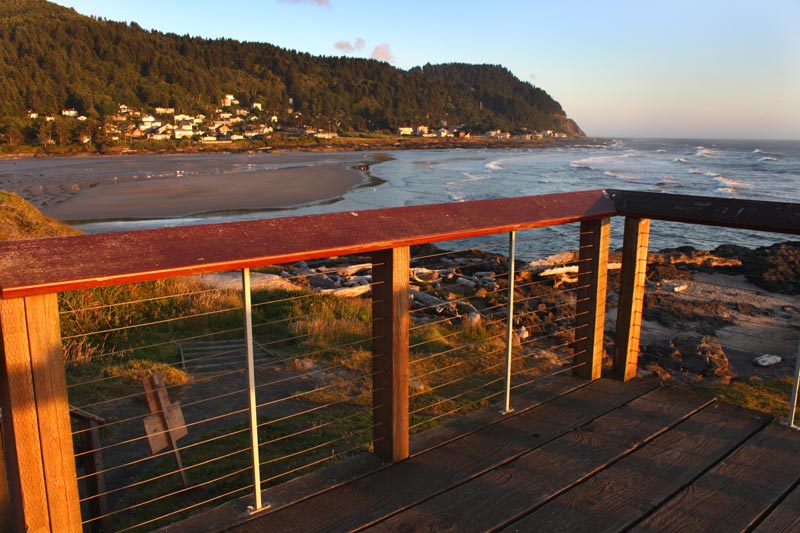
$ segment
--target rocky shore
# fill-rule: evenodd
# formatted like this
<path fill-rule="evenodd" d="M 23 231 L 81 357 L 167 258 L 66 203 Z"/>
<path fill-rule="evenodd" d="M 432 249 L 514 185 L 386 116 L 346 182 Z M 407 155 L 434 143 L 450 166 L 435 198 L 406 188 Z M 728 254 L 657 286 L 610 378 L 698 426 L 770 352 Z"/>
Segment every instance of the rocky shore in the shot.
<path fill-rule="evenodd" d="M 797 314 L 800 307 L 800 242 L 789 242 L 753 249 L 726 245 L 707 252 L 686 247 L 649 253 L 642 331 L 640 373 L 689 384 L 716 384 L 755 377 L 769 379 L 791 375 L 798 334 Z M 414 247 L 410 275 L 413 324 L 448 321 L 470 327 L 482 326 L 502 333 L 507 316 L 508 258 L 479 250 L 448 252 L 431 245 Z M 514 344 L 526 350 L 538 349 L 550 354 L 552 361 L 561 361 L 573 337 L 575 292 L 578 255 L 566 252 L 540 261 L 516 264 L 515 295 Z M 370 295 L 372 276 L 369 256 L 335 258 L 284 265 L 271 274 L 259 274 L 253 287 L 286 290 L 307 290 L 344 297 L 360 297 Z M 618 251 L 610 256 L 605 346 L 607 354 L 612 354 L 620 275 L 619 266 L 620 255 Z M 767 355 L 776 355 L 769 366 L 760 366 L 755 359 Z"/>

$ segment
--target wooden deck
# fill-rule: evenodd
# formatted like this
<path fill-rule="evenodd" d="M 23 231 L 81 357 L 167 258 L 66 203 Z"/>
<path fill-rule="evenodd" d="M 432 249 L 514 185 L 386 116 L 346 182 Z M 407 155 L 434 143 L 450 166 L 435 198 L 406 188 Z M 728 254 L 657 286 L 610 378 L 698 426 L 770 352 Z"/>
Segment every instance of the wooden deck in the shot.
<path fill-rule="evenodd" d="M 443 429 L 422 437 L 412 458 L 393 465 L 385 465 L 294 503 L 281 503 L 287 492 L 278 487 L 264 491 L 273 508 L 242 523 L 226 522 L 227 530 L 240 532 L 281 531 L 491 531 L 633 531 L 800 531 L 800 432 L 776 424 L 768 415 L 727 405 L 708 397 L 639 380 L 623 383 L 604 379 L 589 383 L 566 376 L 516 401 L 517 411 L 502 418 L 486 413 L 462 424 L 482 422 L 459 437 L 447 434 L 458 429 Z M 295 488 L 312 483 L 315 477 L 294 480 Z M 429 448 L 431 439 L 445 442 Z"/>

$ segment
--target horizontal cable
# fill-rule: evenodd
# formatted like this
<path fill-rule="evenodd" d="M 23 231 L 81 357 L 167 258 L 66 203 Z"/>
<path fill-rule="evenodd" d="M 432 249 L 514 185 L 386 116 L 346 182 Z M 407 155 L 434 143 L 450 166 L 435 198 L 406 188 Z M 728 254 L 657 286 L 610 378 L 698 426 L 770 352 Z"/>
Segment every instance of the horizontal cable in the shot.
<path fill-rule="evenodd" d="M 228 498 L 243 491 L 253 489 L 253 483 L 248 485 L 228 492 L 188 506 L 172 512 L 137 524 L 124 529 L 119 530 L 118 533 L 121 533 L 132 530 L 175 515 L 213 502 L 224 498 Z M 99 517 L 83 523 L 95 521 L 103 517 Z"/>
<path fill-rule="evenodd" d="M 84 333 L 62 337 L 62 341 L 67 340 L 86 337 L 103 334 L 140 328 L 157 325 L 161 325 L 178 321 L 187 320 L 235 311 L 240 311 L 244 308 L 240 306 L 230 308 L 199 313 L 192 315 L 182 316 L 161 320 L 138 324 L 134 324 L 130 325 Z"/>
<path fill-rule="evenodd" d="M 178 469 L 143 480 L 120 487 L 108 490 L 102 493 L 96 494 L 80 499 L 80 502 L 88 501 L 133 488 L 161 479 L 168 477 L 203 466 L 225 459 L 247 452 L 251 451 L 250 447 L 242 449 L 209 459 L 198 463 L 183 467 L 183 469 Z M 83 476 L 81 479 L 98 475 L 96 473 L 89 476 Z"/>
<path fill-rule="evenodd" d="M 239 469 L 210 480 L 179 489 L 174 490 L 171 492 L 120 509 L 116 509 L 96 518 L 100 519 L 115 515 L 145 506 L 171 497 L 177 495 L 225 480 L 248 471 L 252 471 L 252 465 L 248 465 L 247 467 Z"/>
<path fill-rule="evenodd" d="M 95 305 L 90 307 L 64 310 L 59 312 L 60 316 L 87 312 L 91 312 L 99 310 L 137 304 L 164 300 L 169 299 L 185 298 L 185 297 L 211 293 L 220 293 L 224 291 L 229 291 L 234 289 L 230 289 L 211 288 L 196 291 L 159 296 L 134 300 L 129 300 L 122 302 Z M 65 298 L 64 303 L 69 303 Z"/>
<path fill-rule="evenodd" d="M 99 358 L 111 356 L 117 356 L 142 350 L 164 346 L 179 344 L 186 341 L 202 339 L 206 339 L 210 337 L 243 331 L 245 327 L 241 326 L 240 327 L 208 333 L 177 339 L 140 346 L 132 347 L 99 354 L 90 357 L 86 360 L 89 361 Z"/>

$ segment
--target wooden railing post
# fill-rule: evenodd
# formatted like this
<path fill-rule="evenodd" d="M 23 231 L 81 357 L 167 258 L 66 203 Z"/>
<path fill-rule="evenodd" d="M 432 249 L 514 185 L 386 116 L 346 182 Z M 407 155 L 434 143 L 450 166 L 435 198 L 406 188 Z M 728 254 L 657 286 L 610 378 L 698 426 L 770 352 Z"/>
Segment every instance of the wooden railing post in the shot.
<path fill-rule="evenodd" d="M 372 376 L 373 384 L 373 437 L 375 453 L 384 459 L 396 462 L 407 458 L 409 454 L 408 366 L 409 354 L 409 273 L 410 251 L 408 246 L 373 252 L 373 298 L 372 313 L 373 335 Z"/>
<path fill-rule="evenodd" d="M 14 529 L 18 531 L 81 531 L 81 521 L 78 490 L 61 343 L 57 298 L 55 294 L 0 300 L 0 333 L 2 356 L 0 383 L 0 400 L 2 404 L 4 437 Z"/>
<path fill-rule="evenodd" d="M 580 226 L 580 239 L 579 262 L 574 353 L 574 375 L 584 379 L 594 380 L 600 378 L 602 365 L 607 282 L 607 271 L 610 229 L 610 218 L 582 222 Z"/>
<path fill-rule="evenodd" d="M 637 374 L 640 335 L 646 273 L 650 219 L 626 217 L 625 222 L 621 279 L 621 287 L 618 307 L 615 340 L 615 352 L 612 375 L 616 379 L 624 381 L 634 378 Z"/>

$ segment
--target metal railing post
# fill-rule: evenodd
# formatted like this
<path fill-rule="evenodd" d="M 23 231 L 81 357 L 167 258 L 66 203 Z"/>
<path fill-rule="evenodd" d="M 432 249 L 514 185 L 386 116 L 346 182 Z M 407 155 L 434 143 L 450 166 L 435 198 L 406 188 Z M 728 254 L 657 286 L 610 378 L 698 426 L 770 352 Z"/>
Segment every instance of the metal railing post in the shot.
<path fill-rule="evenodd" d="M 513 333 L 514 305 L 515 273 L 515 252 L 516 232 L 512 230 L 509 235 L 508 270 L 508 312 L 506 342 L 505 383 L 505 399 L 504 408 L 501 412 L 503 415 L 514 410 L 510 407 L 512 363 Z"/>
<path fill-rule="evenodd" d="M 255 505 L 251 512 L 256 512 L 265 508 L 262 501 L 261 492 L 258 428 L 255 380 L 254 345 L 252 331 L 252 310 L 250 276 L 250 270 L 246 267 L 242 272 L 243 301 L 245 325 L 245 335 L 248 375 L 249 406 L 253 472 Z"/>

